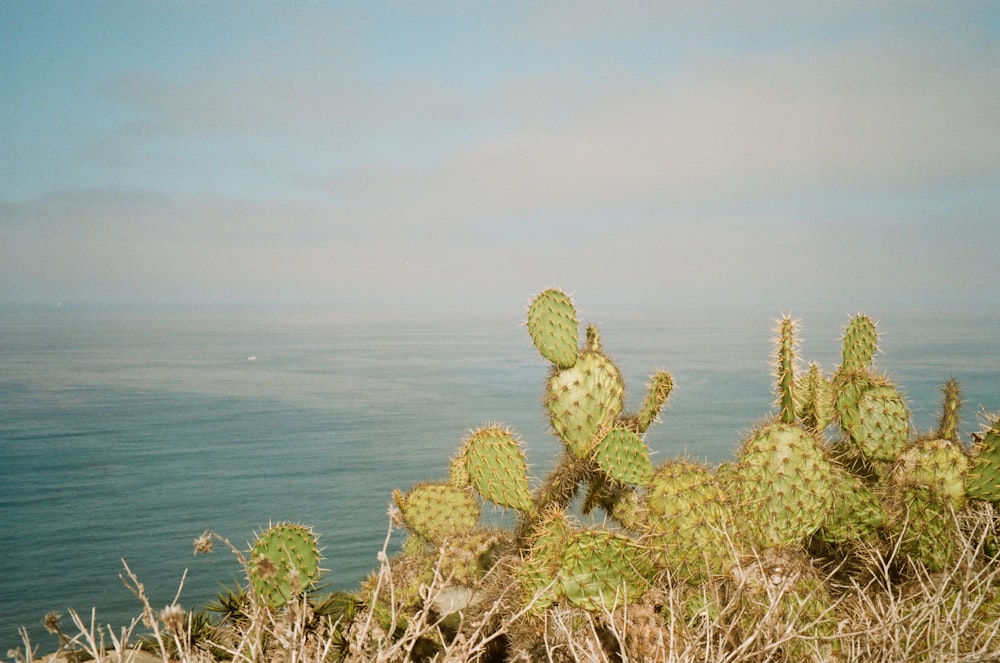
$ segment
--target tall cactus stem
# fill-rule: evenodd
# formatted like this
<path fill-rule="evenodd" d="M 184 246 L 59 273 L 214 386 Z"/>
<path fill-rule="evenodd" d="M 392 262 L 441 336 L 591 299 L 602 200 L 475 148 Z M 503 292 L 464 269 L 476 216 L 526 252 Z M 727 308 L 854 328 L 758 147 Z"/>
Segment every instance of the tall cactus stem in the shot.
<path fill-rule="evenodd" d="M 782 423 L 791 424 L 796 420 L 794 396 L 795 372 L 794 366 L 795 360 L 795 329 L 796 323 L 790 318 L 786 316 L 779 321 L 777 342 L 774 357 L 775 367 L 776 389 L 778 399 L 779 419 Z"/>
<path fill-rule="evenodd" d="M 943 398 L 942 412 L 936 434 L 936 438 L 959 442 L 959 412 L 963 404 L 961 390 L 957 381 L 953 378 L 947 381 L 942 388 Z"/>

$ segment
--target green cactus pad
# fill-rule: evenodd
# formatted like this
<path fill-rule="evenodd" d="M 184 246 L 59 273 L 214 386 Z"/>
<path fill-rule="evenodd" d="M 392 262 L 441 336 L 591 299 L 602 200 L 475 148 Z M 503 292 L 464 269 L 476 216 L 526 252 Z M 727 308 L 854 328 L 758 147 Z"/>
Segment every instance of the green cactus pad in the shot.
<path fill-rule="evenodd" d="M 756 429 L 742 445 L 735 472 L 738 478 L 734 484 L 737 511 L 750 526 L 754 540 L 764 547 L 796 544 L 810 537 L 822 524 L 833 504 L 833 492 L 836 475 L 822 443 L 815 435 L 796 425 L 775 422 Z"/>
<path fill-rule="evenodd" d="M 469 479 L 469 483 L 482 497 L 499 505 L 527 512 L 531 507 L 531 495 L 528 481 L 526 460 L 520 444 L 509 430 L 498 426 L 490 426 L 479 429 L 466 438 L 461 453 L 453 460 L 453 465 L 460 465 Z M 452 470 L 452 476 L 462 475 L 462 470 Z"/>
<path fill-rule="evenodd" d="M 561 568 L 558 577 L 560 591 L 573 605 L 586 610 L 603 612 L 639 599 L 648 588 L 651 569 L 647 557 L 641 548 L 628 538 L 605 530 L 583 530 L 575 533 L 563 552 Z"/>
<path fill-rule="evenodd" d="M 916 440 L 904 449 L 892 470 L 891 481 L 898 486 L 915 485 L 925 485 L 942 497 L 948 498 L 956 511 L 961 509 L 966 501 L 966 479 L 969 469 L 969 460 L 963 448 L 956 442 L 945 439 L 930 438 Z"/>
<path fill-rule="evenodd" d="M 833 494 L 834 498 L 832 507 L 823 522 L 817 536 L 821 540 L 831 543 L 846 543 L 855 541 L 868 540 L 886 525 L 888 516 L 876 493 L 858 477 L 845 470 L 835 472 L 839 478 L 834 484 Z"/>
<path fill-rule="evenodd" d="M 796 410 L 804 426 L 815 431 L 821 431 L 831 424 L 835 416 L 834 403 L 834 389 L 832 381 L 823 374 L 818 364 L 811 363 L 808 372 L 797 380 L 795 389 L 796 401 Z"/>
<path fill-rule="evenodd" d="M 593 458 L 600 469 L 612 479 L 629 484 L 643 485 L 648 482 L 653 472 L 649 452 L 641 438 L 631 430 L 615 428 L 610 431 L 598 442 Z"/>
<path fill-rule="evenodd" d="M 676 576 L 686 580 L 707 578 L 725 573 L 735 560 L 732 535 L 734 531 L 733 514 L 725 494 L 715 481 L 710 469 L 704 465 L 680 459 L 666 461 L 657 467 L 650 481 L 647 500 L 648 513 L 640 525 L 640 531 L 644 531 L 643 541 L 647 543 L 653 560 L 657 565 L 669 568 Z"/>
<path fill-rule="evenodd" d="M 835 413 L 843 430 L 847 432 L 858 425 L 858 404 L 863 394 L 874 387 L 890 385 L 886 379 L 870 375 L 866 372 L 848 374 L 839 373 L 835 376 L 834 383 L 835 397 L 833 403 Z"/>
<path fill-rule="evenodd" d="M 578 322 L 575 308 L 569 296 L 557 289 L 548 289 L 536 296 L 529 307 L 527 317 L 528 330 L 534 344 L 544 358 L 563 369 L 572 367 L 577 362 L 578 352 Z"/>
<path fill-rule="evenodd" d="M 956 560 L 958 553 L 957 542 L 959 538 L 954 514 L 950 499 L 923 485 L 904 485 L 901 490 L 893 494 L 890 508 L 890 529 L 894 539 L 898 540 L 900 552 L 913 561 L 922 564 L 929 572 L 941 572 Z"/>
<path fill-rule="evenodd" d="M 430 483 L 421 483 L 405 494 L 397 490 L 393 494 L 393 498 L 400 510 L 403 520 L 407 527 L 417 534 L 438 545 L 450 537 L 466 533 L 475 528 L 479 517 L 479 504 L 469 491 L 456 488 L 450 484 Z"/>
<path fill-rule="evenodd" d="M 981 434 L 981 441 L 973 448 L 974 457 L 967 481 L 966 491 L 969 498 L 1000 504 L 1000 418 L 996 418 L 988 430 Z"/>
<path fill-rule="evenodd" d="M 863 392 L 857 402 L 854 423 L 846 429 L 852 440 L 864 456 L 871 459 L 888 462 L 893 461 L 905 446 L 909 437 L 909 416 L 904 399 L 892 385 L 871 387 Z"/>
<path fill-rule="evenodd" d="M 867 371 L 870 366 L 877 351 L 877 332 L 875 323 L 867 315 L 859 314 L 850 319 L 843 338 L 843 359 L 841 367 L 842 372 L 848 374 Z"/>
<path fill-rule="evenodd" d="M 270 527 L 259 535 L 250 549 L 247 567 L 250 584 L 254 594 L 260 602 L 272 608 L 279 608 L 300 596 L 312 585 L 318 574 L 320 555 L 316 537 L 311 528 L 299 524 L 282 523 Z"/>
<path fill-rule="evenodd" d="M 559 589 L 556 579 L 562 564 L 562 555 L 573 534 L 564 514 L 557 510 L 551 510 L 544 513 L 527 535 L 528 553 L 517 569 L 516 574 L 524 594 L 524 600 L 531 603 L 534 610 L 538 611 L 546 608 L 559 598 Z"/>
<path fill-rule="evenodd" d="M 589 458 L 600 435 L 611 426 L 623 409 L 624 387 L 617 367 L 601 353 L 590 351 L 581 354 L 574 366 L 554 373 L 548 381 L 547 395 L 545 404 L 549 412 L 551 425 L 573 455 L 579 458 Z"/>

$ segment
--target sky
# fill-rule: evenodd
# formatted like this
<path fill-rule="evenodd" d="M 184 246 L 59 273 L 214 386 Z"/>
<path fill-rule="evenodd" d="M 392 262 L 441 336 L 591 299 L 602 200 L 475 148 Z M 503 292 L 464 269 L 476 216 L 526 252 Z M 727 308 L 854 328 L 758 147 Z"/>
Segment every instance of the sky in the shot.
<path fill-rule="evenodd" d="M 74 2 L 4 0 L 0 10 L 0 302 L 57 303 L 290 302 L 461 307 L 522 305 L 541 289 L 558 285 L 580 298 L 639 306 L 666 301 L 721 306 L 754 301 L 786 309 L 803 303 L 856 310 L 889 302 L 920 306 L 1000 305 L 1000 3 L 993 1 L 579 2 Z"/>

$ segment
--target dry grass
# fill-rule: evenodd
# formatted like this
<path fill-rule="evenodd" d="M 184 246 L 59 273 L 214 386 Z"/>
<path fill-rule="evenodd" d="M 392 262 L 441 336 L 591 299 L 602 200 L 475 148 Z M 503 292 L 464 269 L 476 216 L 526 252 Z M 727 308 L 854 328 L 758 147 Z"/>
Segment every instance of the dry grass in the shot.
<path fill-rule="evenodd" d="M 730 575 L 696 585 L 675 582 L 666 574 L 639 601 L 614 603 L 602 613 L 557 604 L 538 611 L 535 601 L 523 596 L 513 574 L 514 556 L 502 556 L 474 587 L 456 588 L 440 559 L 430 581 L 419 586 L 419 597 L 401 597 L 410 571 L 400 558 L 388 558 L 389 528 L 378 571 L 346 604 L 307 596 L 274 612 L 238 591 L 229 596 L 221 619 L 207 620 L 206 613 L 186 611 L 180 605 L 183 577 L 173 603 L 161 610 L 153 609 L 142 585 L 126 564 L 122 579 L 138 600 L 141 611 L 128 625 L 114 629 L 70 611 L 72 629 L 64 633 L 58 616 L 48 615 L 46 625 L 59 639 L 58 650 L 65 660 L 135 661 L 139 644 L 164 662 L 206 663 L 218 661 L 304 663 L 339 661 L 347 663 L 423 660 L 440 662 L 547 661 L 651 662 L 656 663 L 804 661 L 1000 661 L 1000 567 L 985 550 L 995 540 L 997 515 L 992 504 L 972 503 L 956 517 L 960 555 L 947 570 L 931 574 L 900 556 L 899 545 L 862 545 L 826 559 L 825 571 L 802 549 L 771 550 L 741 561 Z M 38 661 L 37 650 L 23 630 L 24 648 L 7 654 L 18 663 Z M 441 606 L 457 604 L 463 609 L 451 614 Z"/>

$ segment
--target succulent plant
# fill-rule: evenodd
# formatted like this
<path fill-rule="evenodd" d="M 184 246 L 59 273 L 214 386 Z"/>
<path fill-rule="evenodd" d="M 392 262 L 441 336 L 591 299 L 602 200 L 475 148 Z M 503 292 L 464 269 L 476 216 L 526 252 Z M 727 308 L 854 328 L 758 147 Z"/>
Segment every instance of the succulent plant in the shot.
<path fill-rule="evenodd" d="M 540 354 L 560 369 L 571 368 L 576 362 L 578 355 L 578 324 L 576 310 L 569 296 L 557 289 L 548 289 L 538 294 L 530 304 L 527 315 L 527 325 L 529 333 Z"/>
<path fill-rule="evenodd" d="M 851 318 L 844 332 L 843 341 L 842 363 L 839 372 L 846 375 L 868 371 L 878 348 L 877 343 L 878 337 L 876 325 L 867 315 L 859 314 Z"/>
<path fill-rule="evenodd" d="M 682 459 L 666 460 L 657 467 L 648 485 L 648 494 L 643 515 L 633 519 L 633 529 L 638 530 L 655 564 L 668 569 L 678 578 L 688 581 L 703 579 L 724 574 L 733 563 L 738 552 L 735 517 L 726 495 L 717 483 L 710 469 L 705 465 Z"/>
<path fill-rule="evenodd" d="M 942 498 L 947 498 L 955 511 L 962 509 L 966 501 L 966 479 L 969 469 L 969 458 L 959 443 L 948 439 L 934 438 L 922 438 L 914 441 L 901 452 L 891 472 L 890 479 L 894 484 L 894 488 L 899 489 L 914 485 L 925 486 Z"/>
<path fill-rule="evenodd" d="M 837 471 L 840 478 L 833 483 L 833 503 L 816 534 L 817 538 L 828 543 L 841 544 L 873 539 L 878 532 L 886 525 L 888 516 L 878 494 L 859 477 L 843 469 Z"/>
<path fill-rule="evenodd" d="M 529 553 L 518 570 L 518 577 L 525 592 L 525 599 L 535 611 L 542 610 L 562 600 L 585 610 L 602 612 L 638 599 L 649 588 L 652 569 L 643 549 L 630 538 L 602 529 L 569 528 L 564 520 L 556 518 L 549 521 L 535 531 Z"/>
<path fill-rule="evenodd" d="M 795 324 L 793 320 L 786 316 L 779 323 L 777 343 L 774 356 L 777 402 L 779 410 L 778 419 L 785 424 L 793 424 L 796 419 L 796 411 L 794 390 L 795 382 Z"/>
<path fill-rule="evenodd" d="M 959 424 L 960 418 L 959 413 L 963 405 L 961 390 L 957 381 L 953 378 L 947 381 L 942 388 L 943 399 L 942 410 L 936 434 L 936 438 L 959 442 Z"/>
<path fill-rule="evenodd" d="M 979 440 L 973 450 L 973 459 L 967 482 L 966 491 L 968 497 L 996 504 L 1000 503 L 1000 418 L 995 418 L 986 430 L 979 434 Z"/>
<path fill-rule="evenodd" d="M 624 407 L 624 388 L 618 368 L 598 350 L 590 349 L 581 354 L 573 366 L 556 371 L 549 379 L 545 404 L 549 412 L 552 427 L 571 453 L 578 458 L 589 458 L 600 436 L 612 426 Z"/>
<path fill-rule="evenodd" d="M 452 462 L 452 484 L 460 488 L 470 486 L 485 499 L 499 505 L 527 512 L 531 507 L 531 497 L 528 479 L 526 459 L 520 444 L 509 429 L 495 425 L 478 429 L 466 438 L 458 455 Z"/>
<path fill-rule="evenodd" d="M 272 608 L 279 608 L 300 596 L 311 587 L 319 572 L 320 553 L 316 537 L 311 528 L 300 524 L 282 523 L 272 526 L 259 534 L 250 549 L 247 564 L 247 572 L 252 590 L 258 601 Z"/>
<path fill-rule="evenodd" d="M 613 428 L 599 440 L 594 452 L 593 460 L 603 473 L 610 478 L 625 483 L 642 485 L 648 482 L 653 472 L 649 452 L 640 436 L 629 429 L 621 428 Z"/>
<path fill-rule="evenodd" d="M 818 432 L 822 431 L 833 422 L 835 416 L 834 403 L 834 388 L 832 380 L 823 374 L 819 365 L 814 362 L 809 365 L 809 370 L 797 380 L 795 388 L 796 404 L 796 410 L 803 425 L 811 430 Z"/>
<path fill-rule="evenodd" d="M 800 426 L 776 421 L 758 428 L 745 440 L 740 450 L 735 468 L 731 491 L 737 513 L 748 526 L 754 541 L 762 548 L 797 544 L 807 539 L 821 526 L 833 504 L 836 473 L 822 441 L 814 434 Z"/>
<path fill-rule="evenodd" d="M 457 488 L 449 483 L 420 483 L 405 494 L 398 490 L 393 492 L 393 498 L 401 513 L 403 523 L 415 533 L 436 544 L 440 544 L 450 537 L 469 533 L 474 529 L 479 519 L 480 511 L 479 505 L 469 490 Z"/>
<path fill-rule="evenodd" d="M 951 499 L 926 485 L 909 484 L 888 495 L 889 529 L 894 540 L 898 542 L 898 549 L 909 561 L 921 564 L 930 572 L 939 572 L 954 562 L 958 553 L 957 542 L 957 524 Z"/>

